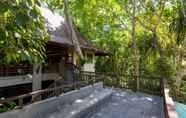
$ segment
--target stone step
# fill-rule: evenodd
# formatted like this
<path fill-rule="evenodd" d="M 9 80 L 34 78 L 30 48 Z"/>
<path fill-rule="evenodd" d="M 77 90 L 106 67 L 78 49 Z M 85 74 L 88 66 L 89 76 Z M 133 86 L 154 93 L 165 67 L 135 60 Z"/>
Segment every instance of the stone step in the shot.
<path fill-rule="evenodd" d="M 75 100 L 72 104 L 67 106 L 59 111 L 52 114 L 45 118 L 80 118 L 91 115 L 96 111 L 103 105 L 109 101 L 112 95 L 112 90 L 110 89 L 104 89 L 100 91 L 95 91 L 87 97 L 83 99 L 79 99 Z"/>
<path fill-rule="evenodd" d="M 92 85 L 88 86 L 78 89 L 80 90 L 76 90 L 60 95 L 61 96 L 52 97 L 48 99 L 41 101 L 25 106 L 21 109 L 13 110 L 8 112 L 2 113 L 0 113 L 0 118 L 15 118 L 13 117 L 20 118 L 55 118 L 55 117 L 58 118 L 58 116 L 62 118 L 70 118 L 74 118 L 73 112 L 76 111 L 75 114 L 84 114 L 90 110 L 90 111 L 94 109 L 93 108 L 97 107 L 98 103 L 104 103 L 111 95 L 111 89 L 107 89 L 103 88 L 103 84 L 102 82 Z M 69 116 L 71 116 L 72 117 L 67 117 L 68 115 L 69 114 L 73 114 Z M 85 108 L 88 108 L 86 112 L 83 112 L 87 109 Z M 54 115 L 56 114 L 56 116 L 54 117 L 51 116 Z M 60 115 L 60 114 L 65 116 L 65 117 L 61 116 Z M 47 117 L 50 116 L 52 117 Z"/>

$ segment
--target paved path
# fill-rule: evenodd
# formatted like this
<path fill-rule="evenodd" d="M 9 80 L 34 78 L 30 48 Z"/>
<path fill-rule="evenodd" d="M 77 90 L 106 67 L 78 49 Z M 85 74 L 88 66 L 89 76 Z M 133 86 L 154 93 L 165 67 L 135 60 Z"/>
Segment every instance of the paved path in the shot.
<path fill-rule="evenodd" d="M 115 89 L 113 92 L 113 96 L 111 101 L 106 105 L 103 107 L 92 116 L 88 117 L 91 118 L 164 118 L 163 115 L 163 102 L 162 98 L 157 96 L 153 96 L 141 93 L 137 93 L 129 91 L 122 91 L 118 89 Z"/>

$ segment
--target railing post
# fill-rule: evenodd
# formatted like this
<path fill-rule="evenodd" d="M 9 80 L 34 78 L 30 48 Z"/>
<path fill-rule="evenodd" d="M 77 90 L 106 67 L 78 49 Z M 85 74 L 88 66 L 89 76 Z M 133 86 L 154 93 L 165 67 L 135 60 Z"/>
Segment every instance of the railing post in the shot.
<path fill-rule="evenodd" d="M 79 86 L 80 82 L 79 84 L 80 80 L 79 78 L 80 74 L 80 71 L 79 73 L 75 73 L 76 78 L 75 76 L 76 80 L 76 89 L 80 90 L 78 89 L 80 89 L 80 84 Z"/>
<path fill-rule="evenodd" d="M 93 87 L 94 83 L 94 79 L 91 73 L 89 75 L 89 79 L 93 81 L 91 83 Z"/>
<path fill-rule="evenodd" d="M 98 78 L 96 77 L 96 73 L 94 71 L 93 75 L 94 83 L 96 83 Z M 99 83 L 99 80 L 98 81 Z"/>
<path fill-rule="evenodd" d="M 54 89 L 55 95 L 56 96 L 58 96 L 57 85 L 57 83 L 54 83 L 54 87 L 55 91 Z"/>
<path fill-rule="evenodd" d="M 34 64 L 33 66 L 33 70 L 32 85 L 32 91 L 35 91 L 43 89 L 41 88 L 42 86 L 42 64 Z M 41 96 L 37 96 L 37 99 L 34 94 L 32 97 L 32 99 L 37 101 L 41 100 Z"/>
<path fill-rule="evenodd" d="M 19 108 L 20 107 L 24 106 L 23 105 L 23 98 L 19 98 L 18 101 Z"/>
<path fill-rule="evenodd" d="M 160 92 L 161 96 L 163 96 L 164 92 L 163 93 L 164 89 L 164 79 L 162 77 L 160 80 L 160 90 L 161 94 Z"/>
<path fill-rule="evenodd" d="M 117 81 L 117 85 L 116 86 L 118 85 L 119 88 L 121 88 L 120 79 L 118 75 L 115 75 L 116 81 Z"/>
<path fill-rule="evenodd" d="M 76 83 L 75 72 L 73 72 L 73 88 L 75 91 L 76 87 Z"/>
<path fill-rule="evenodd" d="M 105 84 L 106 84 L 105 80 L 105 76 L 104 74 L 102 78 L 103 84 L 103 88 L 105 88 Z"/>

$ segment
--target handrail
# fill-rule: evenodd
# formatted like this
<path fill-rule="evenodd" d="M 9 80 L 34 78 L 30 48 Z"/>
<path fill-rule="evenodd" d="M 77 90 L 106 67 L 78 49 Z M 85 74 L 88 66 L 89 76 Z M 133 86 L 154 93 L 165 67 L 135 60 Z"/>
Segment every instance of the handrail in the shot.
<path fill-rule="evenodd" d="M 76 87 L 77 90 L 81 84 L 86 83 L 88 82 L 86 81 L 75 81 L 75 83 L 68 84 L 64 85 L 64 84 L 58 87 L 50 88 L 45 89 L 36 91 L 30 93 L 17 96 L 4 99 L 5 100 L 1 99 L 0 100 L 0 104 L 8 103 L 9 102 L 18 100 L 18 106 L 22 106 L 24 105 L 23 100 L 24 99 L 30 97 L 41 95 L 43 95 L 50 92 L 55 92 L 55 95 L 53 96 L 58 96 L 59 94 L 58 92 L 63 90 L 64 88 L 75 87 Z M 94 84 L 96 78 L 93 78 L 88 80 L 89 82 L 93 82 L 90 84 Z M 99 78 L 96 79 L 99 80 Z M 59 93 L 62 94 L 62 92 Z"/>
<path fill-rule="evenodd" d="M 169 90 L 164 80 L 162 82 L 162 89 L 161 87 L 163 96 L 164 108 L 165 118 L 179 118 L 178 113 L 177 115 L 176 109 L 174 103 L 172 99 L 169 95 Z"/>
<path fill-rule="evenodd" d="M 131 89 L 133 90 L 133 87 L 135 90 L 135 79 L 133 78 L 127 78 L 125 74 L 122 75 L 112 76 L 102 73 L 92 72 L 80 71 L 76 73 L 74 73 L 74 77 L 76 77 L 78 78 L 74 78 L 72 82 L 70 84 L 62 83 L 58 86 L 54 86 L 53 88 L 49 88 L 42 90 L 40 90 L 26 94 L 14 97 L 8 98 L 4 100 L 0 100 L 0 104 L 3 104 L 12 101 L 18 101 L 18 106 L 23 106 L 25 101 L 28 103 L 36 102 L 35 101 L 35 97 L 37 102 L 38 101 L 42 99 L 36 99 L 40 97 L 40 98 L 45 99 L 49 97 L 56 96 L 60 95 L 60 94 L 64 93 L 65 89 L 67 88 L 71 90 L 72 89 L 78 89 L 83 86 L 93 84 L 99 81 L 102 81 L 106 86 L 110 86 L 122 88 Z M 160 82 L 156 80 L 142 79 L 141 80 L 141 89 L 142 91 L 154 94 L 157 94 L 152 92 L 155 92 L 153 91 L 159 92 L 159 90 L 161 90 L 159 86 Z M 28 102 L 26 98 L 30 98 Z M 146 91 L 147 90 L 149 91 Z M 159 93 L 158 94 L 159 96 Z"/>
<path fill-rule="evenodd" d="M 71 87 L 73 85 L 71 84 L 69 85 L 64 85 L 60 87 L 52 88 L 47 89 L 39 90 L 26 94 L 25 94 L 18 96 L 8 98 L 4 100 L 0 100 L 0 103 L 3 103 L 16 100 L 21 99 L 23 99 L 27 97 L 32 97 L 34 95 L 39 95 L 40 93 L 40 95 L 44 93 L 52 91 L 63 88 L 67 87 Z"/>

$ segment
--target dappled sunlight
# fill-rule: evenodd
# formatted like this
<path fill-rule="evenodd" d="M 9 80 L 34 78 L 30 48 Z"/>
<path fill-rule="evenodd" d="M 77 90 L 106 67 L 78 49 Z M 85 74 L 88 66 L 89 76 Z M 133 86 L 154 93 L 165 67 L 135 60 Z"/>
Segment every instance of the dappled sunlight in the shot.
<path fill-rule="evenodd" d="M 140 99 L 136 97 L 135 97 L 130 100 L 132 101 L 138 101 Z"/>
<path fill-rule="evenodd" d="M 95 98 L 96 99 L 91 100 L 90 103 L 93 104 L 97 102 L 99 100 Z"/>
<path fill-rule="evenodd" d="M 149 97 L 147 97 L 145 98 L 149 101 L 153 101 L 153 99 Z"/>
<path fill-rule="evenodd" d="M 186 103 L 186 8 L 186 4 L 185 0 L 86 0 L 0 0 L 0 112 L 4 116 L 0 118 L 11 118 L 15 117 L 36 118 L 86 118 L 90 116 L 90 118 L 161 118 L 165 116 L 166 112 L 169 116 L 169 106 L 170 108 L 170 113 L 177 112 L 185 114 L 186 106 L 176 103 L 176 110 L 173 100 L 182 103 Z"/>
<path fill-rule="evenodd" d="M 70 112 L 72 115 L 76 113 L 78 111 L 72 111 Z"/>
<path fill-rule="evenodd" d="M 152 102 L 153 100 L 153 98 L 149 97 L 143 97 L 139 99 L 142 100 L 146 100 Z"/>
<path fill-rule="evenodd" d="M 152 116 L 149 118 L 159 118 L 156 116 Z"/>
<path fill-rule="evenodd" d="M 100 113 L 95 114 L 98 116 L 102 116 L 104 114 Z"/>
<path fill-rule="evenodd" d="M 84 101 L 82 99 L 79 99 L 75 100 L 75 103 L 82 103 Z"/>
<path fill-rule="evenodd" d="M 116 103 L 112 103 L 113 106 L 118 106 L 120 104 Z"/>
<path fill-rule="evenodd" d="M 124 102 L 127 102 L 127 100 L 125 99 L 121 100 Z"/>
<path fill-rule="evenodd" d="M 89 118 L 125 118 L 123 117 L 130 118 L 160 118 L 164 115 L 162 113 L 163 107 L 161 107 L 163 103 L 162 102 L 160 97 L 156 96 L 147 95 L 142 93 L 129 92 L 115 89 L 114 88 L 113 93 L 112 99 L 108 104 L 108 105 L 102 108 L 99 112 L 95 114 L 91 117 Z"/>
<path fill-rule="evenodd" d="M 129 93 L 125 92 L 121 92 L 115 91 L 114 95 L 115 93 L 115 96 L 122 98 L 120 97 L 125 97 L 131 95 Z"/>

